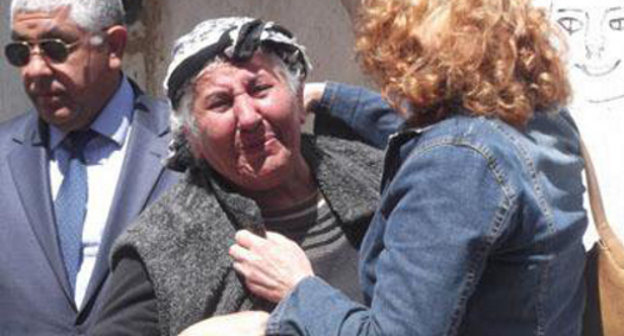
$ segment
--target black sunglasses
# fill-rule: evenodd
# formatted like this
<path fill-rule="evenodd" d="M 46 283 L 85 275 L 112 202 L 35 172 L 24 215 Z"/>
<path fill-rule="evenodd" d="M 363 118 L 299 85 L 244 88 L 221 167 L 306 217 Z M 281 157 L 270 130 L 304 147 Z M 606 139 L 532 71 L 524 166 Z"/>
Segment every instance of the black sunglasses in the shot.
<path fill-rule="evenodd" d="M 16 41 L 9 43 L 5 46 L 5 54 L 10 64 L 17 67 L 21 67 L 27 65 L 30 60 L 30 56 L 35 45 L 39 46 L 39 54 L 54 63 L 62 63 L 67 59 L 73 48 L 77 45 L 79 41 L 74 42 L 69 44 L 59 39 L 44 39 L 35 43 L 24 41 Z"/>

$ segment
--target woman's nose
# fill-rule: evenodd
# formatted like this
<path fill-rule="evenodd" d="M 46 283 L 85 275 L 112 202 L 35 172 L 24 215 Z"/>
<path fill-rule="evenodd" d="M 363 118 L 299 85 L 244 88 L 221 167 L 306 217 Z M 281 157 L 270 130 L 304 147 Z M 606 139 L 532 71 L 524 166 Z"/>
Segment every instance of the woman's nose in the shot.
<path fill-rule="evenodd" d="M 253 102 L 253 98 L 246 96 L 239 96 L 235 105 L 235 111 L 238 121 L 239 128 L 243 131 L 250 131 L 254 130 L 258 127 L 262 120 L 262 116 Z"/>

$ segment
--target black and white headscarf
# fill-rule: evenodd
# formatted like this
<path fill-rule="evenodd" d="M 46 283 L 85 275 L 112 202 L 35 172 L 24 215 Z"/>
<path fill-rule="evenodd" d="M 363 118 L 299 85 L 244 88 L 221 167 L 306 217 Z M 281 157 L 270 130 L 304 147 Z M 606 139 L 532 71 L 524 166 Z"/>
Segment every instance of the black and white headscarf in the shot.
<path fill-rule="evenodd" d="M 249 60 L 260 46 L 279 56 L 289 68 L 298 70 L 304 78 L 312 68 L 305 52 L 305 48 L 298 43 L 291 32 L 273 22 L 245 17 L 229 17 L 206 20 L 196 26 L 192 31 L 178 39 L 173 47 L 172 58 L 164 83 L 164 88 L 173 108 L 176 110 L 183 94 L 183 86 L 203 69 L 209 62 L 219 56 L 225 57 L 233 62 L 244 62 Z"/>

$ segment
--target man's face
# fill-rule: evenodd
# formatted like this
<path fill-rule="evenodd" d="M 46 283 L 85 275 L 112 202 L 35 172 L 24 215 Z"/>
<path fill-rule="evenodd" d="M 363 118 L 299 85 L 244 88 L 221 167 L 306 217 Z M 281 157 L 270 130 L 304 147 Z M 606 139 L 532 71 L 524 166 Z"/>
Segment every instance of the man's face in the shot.
<path fill-rule="evenodd" d="M 253 191 L 267 190 L 278 186 L 291 176 L 295 166 L 302 161 L 300 150 L 300 129 L 305 117 L 300 92 L 293 92 L 282 75 L 275 72 L 270 58 L 259 52 L 248 63 L 237 65 L 226 63 L 207 69 L 196 82 L 192 110 L 199 133 L 190 137 L 195 154 L 202 157 L 221 175 L 244 190 Z"/>
<path fill-rule="evenodd" d="M 28 63 L 20 67 L 20 72 L 26 92 L 43 120 L 65 131 L 83 128 L 90 123 L 101 109 L 108 98 L 106 94 L 112 82 L 111 77 L 113 72 L 110 68 L 106 48 L 92 45 L 94 40 L 99 38 L 101 43 L 103 37 L 91 34 L 82 29 L 68 17 L 68 7 L 51 12 L 32 12 L 15 14 L 12 24 L 12 40 L 17 41 L 25 41 L 33 45 Z M 75 44 L 70 48 L 68 56 L 63 62 L 55 62 L 45 55 L 36 43 L 47 39 L 58 39 L 69 45 Z"/>
<path fill-rule="evenodd" d="M 552 6 L 552 19 L 567 33 L 570 52 L 570 68 L 571 80 L 575 87 L 575 96 L 591 102 L 599 103 L 613 100 L 624 97 L 624 65 L 622 61 L 624 57 L 624 0 L 604 0 L 589 2 L 585 0 L 554 0 Z"/>

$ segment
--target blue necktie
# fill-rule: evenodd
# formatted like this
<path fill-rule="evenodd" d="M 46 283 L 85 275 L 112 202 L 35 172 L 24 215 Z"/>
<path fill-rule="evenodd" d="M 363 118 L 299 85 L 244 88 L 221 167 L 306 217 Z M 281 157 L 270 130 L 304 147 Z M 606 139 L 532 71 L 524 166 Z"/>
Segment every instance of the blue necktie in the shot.
<path fill-rule="evenodd" d="M 72 291 L 75 289 L 76 280 L 82 257 L 82 234 L 86 211 L 88 193 L 86 163 L 84 156 L 84 150 L 88 142 L 94 137 L 96 132 L 90 131 L 76 131 L 69 133 L 63 143 L 64 149 L 70 154 L 66 171 L 61 185 L 54 203 L 56 218 L 59 242 L 65 266 Z"/>

